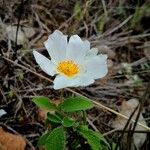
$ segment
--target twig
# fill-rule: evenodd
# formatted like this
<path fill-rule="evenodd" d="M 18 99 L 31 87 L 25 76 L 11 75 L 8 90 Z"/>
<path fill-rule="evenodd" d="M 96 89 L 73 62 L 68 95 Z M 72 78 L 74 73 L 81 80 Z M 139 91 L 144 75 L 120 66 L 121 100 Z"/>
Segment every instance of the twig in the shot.
<path fill-rule="evenodd" d="M 133 124 L 130 124 L 130 121 L 132 120 L 132 118 L 138 108 L 139 105 L 134 110 L 127 121 L 127 123 L 125 125 L 122 132 L 121 132 L 121 136 L 119 137 L 119 139 L 116 145 L 115 150 L 117 150 L 119 146 L 120 142 L 122 139 L 127 128 L 128 128 L 128 126 L 129 126 Z M 129 130 L 129 133 L 130 133 L 130 130 Z M 135 121 L 134 122 L 135 122 Z M 130 129 L 130 128 L 129 128 Z"/>
<path fill-rule="evenodd" d="M 149 60 L 145 57 L 142 58 L 130 64 L 131 67 L 135 67 L 144 63 L 148 61 Z M 121 64 L 122 65 L 119 65 L 113 69 L 117 70 L 120 70 L 124 68 L 125 67 Z"/>
<path fill-rule="evenodd" d="M 58 30 L 62 29 L 65 25 L 75 17 L 79 11 L 76 12 L 69 18 L 64 22 L 62 23 L 58 29 Z"/>
<path fill-rule="evenodd" d="M 106 19 L 108 14 L 107 12 L 106 5 L 104 0 L 101 0 L 103 6 L 105 17 Z"/>
<path fill-rule="evenodd" d="M 88 117 L 87 119 L 87 123 L 88 122 L 90 126 L 91 124 L 91 126 L 95 131 L 99 132 L 99 131 L 93 123 Z"/>
<path fill-rule="evenodd" d="M 105 136 L 106 136 L 115 132 L 119 130 L 118 129 L 114 129 L 112 130 L 107 132 L 102 135 Z"/>
<path fill-rule="evenodd" d="M 24 0 L 21 0 L 20 8 L 19 13 L 17 27 L 16 31 L 15 44 L 15 50 L 14 57 L 16 60 L 17 56 L 17 46 L 18 34 L 20 23 L 23 12 L 24 6 Z"/>
<path fill-rule="evenodd" d="M 5 102 L 7 102 L 7 100 L 3 91 L 0 85 L 0 92 L 2 95 Z"/>
<path fill-rule="evenodd" d="M 32 46 L 43 36 L 45 32 L 42 30 L 38 36 L 32 40 L 30 42 L 31 47 Z"/>
<path fill-rule="evenodd" d="M 134 133 L 150 133 L 150 131 L 139 130 L 135 130 Z M 117 130 L 114 132 L 122 132 L 124 130 Z M 123 132 L 127 133 L 130 131 L 127 130 Z"/>
<path fill-rule="evenodd" d="M 95 105 L 95 106 L 99 108 L 99 107 L 104 109 L 112 113 L 124 118 L 128 120 L 129 118 L 126 116 L 110 108 L 106 106 L 105 106 L 99 102 L 97 102 L 88 98 L 81 94 L 69 88 L 65 88 L 66 90 L 71 92 L 75 94 L 76 95 L 86 98 L 92 101 Z M 3 56 L 2 57 L 2 58 L 15 65 L 22 68 L 23 69 L 28 71 L 36 75 L 41 78 L 46 79 L 48 81 L 53 82 L 52 80 L 34 71 L 19 64 L 18 63 L 11 60 L 10 59 Z M 138 122 L 137 124 L 150 131 L 150 128 L 149 127 L 142 124 L 143 123 Z M 130 120 L 133 122 L 135 122 L 135 120 L 133 119 Z"/>
<path fill-rule="evenodd" d="M 108 32 L 107 31 L 101 36 L 107 36 L 111 34 L 116 31 L 128 22 L 133 16 L 134 15 L 131 15 L 120 24 L 114 28 L 112 30 Z"/>
<path fill-rule="evenodd" d="M 140 105 L 137 116 L 136 117 L 135 122 L 132 129 L 131 130 L 131 136 L 133 136 L 135 130 L 137 125 L 137 123 L 141 114 L 143 107 L 144 103 L 148 93 L 149 93 L 150 89 L 150 84 L 149 82 L 146 90 L 142 98 L 141 97 Z"/>

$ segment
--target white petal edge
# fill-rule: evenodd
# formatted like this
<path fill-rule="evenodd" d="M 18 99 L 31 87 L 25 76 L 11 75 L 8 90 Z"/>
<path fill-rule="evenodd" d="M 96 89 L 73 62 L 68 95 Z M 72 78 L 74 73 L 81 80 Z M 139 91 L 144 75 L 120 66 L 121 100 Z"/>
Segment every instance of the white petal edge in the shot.
<path fill-rule="evenodd" d="M 63 76 L 59 75 L 57 75 L 53 82 L 54 84 L 54 89 L 56 90 L 61 89 L 67 87 L 68 81 L 68 79 Z"/>
<path fill-rule="evenodd" d="M 51 76 L 53 76 L 55 73 L 56 66 L 50 61 L 52 60 L 50 60 L 38 52 L 34 50 L 33 53 L 34 56 L 37 63 L 41 68 L 44 72 Z"/>
<path fill-rule="evenodd" d="M 93 83 L 94 83 L 94 79 L 89 78 L 89 76 L 79 76 L 75 78 L 68 78 L 64 76 L 60 75 L 57 75 L 54 81 L 54 89 L 56 89 L 56 90 L 68 87 L 74 87 L 83 86 L 87 86 Z"/>
<path fill-rule="evenodd" d="M 98 48 L 91 48 L 87 53 L 86 57 L 96 56 L 98 53 Z"/>
<path fill-rule="evenodd" d="M 96 79 L 104 77 L 108 72 L 107 59 L 107 55 L 101 55 L 103 54 L 95 56 L 94 56 L 90 58 L 87 60 L 86 61 L 86 67 L 87 71 L 86 74 L 87 74 L 92 78 Z"/>
<path fill-rule="evenodd" d="M 73 82 L 76 82 L 78 84 L 75 86 L 87 86 L 94 83 L 95 80 L 92 78 L 90 78 L 92 77 L 87 75 L 87 74 L 82 74 L 76 78 Z"/>
<path fill-rule="evenodd" d="M 55 30 L 48 38 L 48 40 L 44 42 L 44 44 L 52 60 L 52 61 L 56 63 L 61 61 L 65 59 L 66 57 L 67 40 L 67 35 L 65 35 L 61 32 L 59 30 Z"/>
<path fill-rule="evenodd" d="M 69 59 L 73 60 L 77 63 L 78 63 L 82 62 L 84 58 L 86 55 L 86 54 L 90 49 L 90 42 L 86 40 L 84 41 L 82 41 L 80 37 L 78 35 L 74 35 L 70 37 L 69 42 L 67 48 L 67 53 L 66 51 L 67 59 Z"/>

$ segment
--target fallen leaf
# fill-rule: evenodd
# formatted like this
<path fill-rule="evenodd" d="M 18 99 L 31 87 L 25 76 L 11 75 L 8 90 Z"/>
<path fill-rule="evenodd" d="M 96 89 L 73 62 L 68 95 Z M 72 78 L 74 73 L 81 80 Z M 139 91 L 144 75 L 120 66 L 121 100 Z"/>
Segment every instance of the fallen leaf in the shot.
<path fill-rule="evenodd" d="M 6 146 L 5 148 L 0 142 L 0 150 L 6 150 Z"/>
<path fill-rule="evenodd" d="M 16 34 L 17 26 L 7 26 L 6 28 L 6 32 L 11 41 L 15 42 L 16 40 Z M 27 39 L 23 31 L 19 28 L 18 30 L 17 43 L 17 44 L 21 45 L 25 45 L 24 44 L 27 40 Z"/>
<path fill-rule="evenodd" d="M 30 38 L 34 36 L 36 32 L 35 31 L 32 27 L 24 27 L 22 28 L 24 32 L 24 33 L 27 38 Z"/>
<path fill-rule="evenodd" d="M 45 42 L 47 39 L 47 35 L 43 34 L 40 38 L 35 41 L 32 46 L 34 46 L 36 48 L 43 47 L 44 40 Z M 32 44 L 32 41 L 31 42 Z"/>
<path fill-rule="evenodd" d="M 108 58 L 113 59 L 115 59 L 116 53 L 107 46 L 103 45 L 105 46 L 100 46 L 98 47 L 99 53 L 106 54 L 108 55 Z"/>
<path fill-rule="evenodd" d="M 39 107 L 38 112 L 38 121 L 40 121 L 45 122 L 45 121 L 47 117 L 47 113 L 50 112 L 52 114 L 56 113 L 54 112 L 56 111 L 48 110 L 40 109 Z M 60 104 L 60 100 L 54 100 L 52 101 L 51 102 L 57 105 Z"/>
<path fill-rule="evenodd" d="M 38 121 L 40 121 L 45 122 L 45 121 L 47 117 L 47 113 L 50 112 L 50 111 L 42 109 L 39 108 L 38 111 Z"/>
<path fill-rule="evenodd" d="M 110 59 L 108 59 L 107 62 L 108 67 L 110 70 L 113 66 L 113 61 Z"/>
<path fill-rule="evenodd" d="M 26 143 L 23 137 L 19 136 L 20 135 L 15 135 L 7 132 L 2 129 L 2 127 L 0 127 L 0 150 L 25 150 Z"/>
<path fill-rule="evenodd" d="M 126 115 L 127 117 L 131 117 L 130 116 L 135 109 L 138 105 L 139 103 L 137 99 L 131 99 L 128 101 L 123 101 L 120 107 L 120 113 Z M 146 139 L 146 134 L 144 133 L 134 133 L 133 137 L 134 143 L 137 149 L 140 149 L 144 143 Z M 122 130 L 125 126 L 127 122 L 127 119 L 122 118 L 124 117 L 119 117 L 119 115 L 114 121 L 112 124 L 112 125 L 114 128 Z M 142 115 L 142 114 L 141 112 L 138 122 L 139 122 L 146 126 L 146 123 Z M 135 129 L 135 131 L 146 131 L 146 129 L 138 125 L 137 125 Z M 132 119 L 136 119 L 136 118 L 138 111 L 137 109 L 135 113 L 132 118 Z M 124 141 L 126 137 L 125 138 L 126 134 L 124 137 Z"/>

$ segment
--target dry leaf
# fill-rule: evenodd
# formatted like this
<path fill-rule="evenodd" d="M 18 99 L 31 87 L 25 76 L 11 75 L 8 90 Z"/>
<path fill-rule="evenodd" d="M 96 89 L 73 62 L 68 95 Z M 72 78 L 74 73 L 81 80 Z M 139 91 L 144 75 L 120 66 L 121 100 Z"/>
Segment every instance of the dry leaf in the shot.
<path fill-rule="evenodd" d="M 108 47 L 104 45 L 105 46 L 99 46 L 98 49 L 100 53 L 107 54 L 108 56 L 108 58 L 113 59 L 115 59 L 116 53 Z"/>
<path fill-rule="evenodd" d="M 113 61 L 110 59 L 108 59 L 107 62 L 108 67 L 110 70 L 113 66 Z"/>
<path fill-rule="evenodd" d="M 26 37 L 29 38 L 33 37 L 34 36 L 36 32 L 35 31 L 32 27 L 22 27 L 23 30 Z"/>
<path fill-rule="evenodd" d="M 56 112 L 54 111 L 50 110 L 52 111 L 42 109 L 38 109 L 38 121 L 40 121 L 45 122 L 45 121 L 47 117 L 47 113 L 49 112 L 53 114 Z M 51 102 L 57 105 L 61 104 L 60 103 L 60 100 L 55 100 L 51 101 Z"/>
<path fill-rule="evenodd" d="M 44 35 L 40 35 L 42 36 L 36 40 L 33 45 L 34 46 L 37 48 L 42 47 L 43 47 L 43 43 L 47 40 L 47 35 L 43 34 Z"/>
<path fill-rule="evenodd" d="M 6 149 L 0 142 L 0 150 L 6 150 Z"/>
<path fill-rule="evenodd" d="M 5 131 L 0 127 L 0 150 L 25 150 L 26 143 L 25 142 L 25 141 L 21 136 L 12 134 Z"/>
<path fill-rule="evenodd" d="M 38 121 L 40 121 L 45 122 L 45 121 L 47 117 L 47 113 L 50 112 L 50 111 L 42 109 L 38 109 Z"/>
<path fill-rule="evenodd" d="M 15 42 L 16 40 L 16 34 L 17 26 L 7 26 L 6 28 L 6 32 L 11 41 Z M 22 45 L 27 41 L 27 39 L 25 35 L 21 29 L 19 27 L 18 31 L 17 40 L 17 44 Z"/>
<path fill-rule="evenodd" d="M 138 105 L 139 104 L 138 100 L 134 99 L 130 99 L 129 101 L 123 101 L 121 106 L 120 109 L 120 113 L 125 115 L 129 117 Z M 144 133 L 134 133 L 133 137 L 134 141 L 134 143 L 137 149 L 140 149 L 144 143 L 146 139 L 146 134 Z M 127 120 L 122 117 L 120 117 L 118 116 L 114 121 L 112 125 L 113 127 L 117 129 L 121 129 L 122 130 L 126 124 L 127 122 Z M 138 121 L 144 125 L 146 126 L 146 123 L 141 113 Z M 137 125 L 135 129 L 135 131 L 146 131 L 146 129 L 138 125 Z M 136 118 L 138 111 L 137 109 L 134 115 L 133 114 L 133 119 L 137 119 Z M 124 138 L 125 140 L 125 137 Z"/>

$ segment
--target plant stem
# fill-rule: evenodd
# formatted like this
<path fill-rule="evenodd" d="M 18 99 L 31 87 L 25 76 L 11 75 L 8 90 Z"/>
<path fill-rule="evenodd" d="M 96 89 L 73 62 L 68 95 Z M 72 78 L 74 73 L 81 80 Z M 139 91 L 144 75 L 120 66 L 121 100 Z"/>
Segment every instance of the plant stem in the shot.
<path fill-rule="evenodd" d="M 60 102 L 62 103 L 63 102 L 64 94 L 64 90 L 62 88 L 60 95 Z"/>
<path fill-rule="evenodd" d="M 82 113 L 83 111 L 83 123 L 85 126 L 87 122 L 86 115 L 86 111 L 83 110 Z"/>

